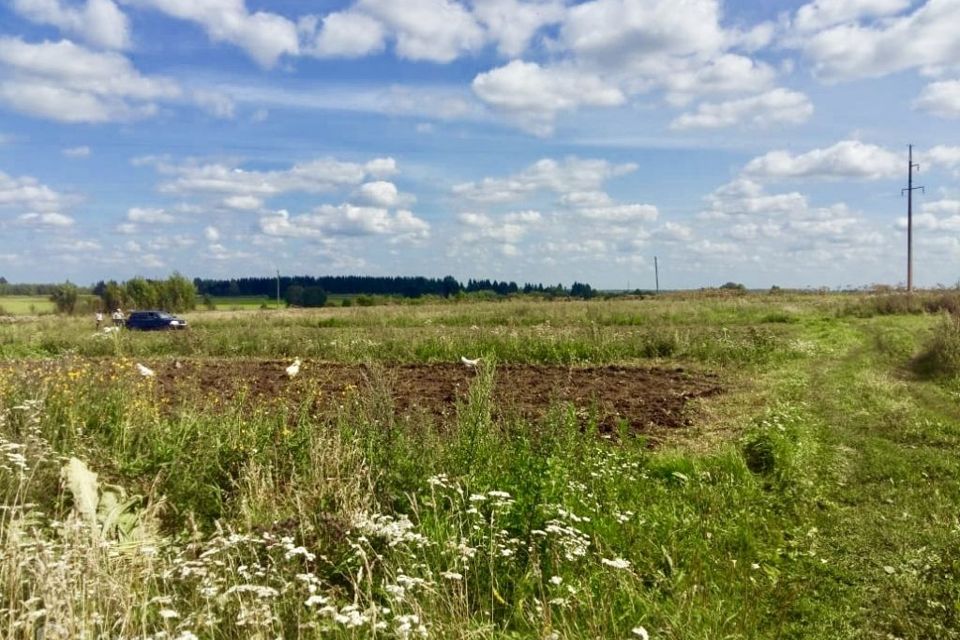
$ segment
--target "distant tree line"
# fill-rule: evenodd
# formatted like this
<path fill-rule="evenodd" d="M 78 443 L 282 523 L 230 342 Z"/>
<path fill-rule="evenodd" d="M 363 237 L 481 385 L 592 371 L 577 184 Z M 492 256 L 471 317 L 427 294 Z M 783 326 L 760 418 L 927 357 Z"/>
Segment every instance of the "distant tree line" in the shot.
<path fill-rule="evenodd" d="M 304 300 L 304 296 L 319 296 L 319 293 L 345 295 L 385 295 L 415 298 L 427 295 L 449 297 L 464 293 L 492 292 L 502 296 L 519 293 L 536 293 L 548 296 L 557 295 L 561 296 L 592 297 L 595 293 L 589 284 L 575 282 L 569 290 L 561 284 L 552 287 L 539 284 L 526 284 L 521 288 L 514 282 L 480 279 L 469 279 L 465 285 L 450 275 L 440 278 L 389 276 L 281 276 L 279 283 L 280 291 L 287 303 L 296 306 L 316 306 Z M 273 297 L 277 294 L 277 279 L 269 277 L 247 277 L 221 280 L 195 278 L 193 282 L 199 295 L 203 296 L 226 297 L 248 296 Z"/>
<path fill-rule="evenodd" d="M 23 283 L 15 284 L 11 283 L 5 278 L 0 275 L 0 295 L 21 296 L 48 296 L 52 294 L 59 285 L 55 284 L 39 284 Z"/>

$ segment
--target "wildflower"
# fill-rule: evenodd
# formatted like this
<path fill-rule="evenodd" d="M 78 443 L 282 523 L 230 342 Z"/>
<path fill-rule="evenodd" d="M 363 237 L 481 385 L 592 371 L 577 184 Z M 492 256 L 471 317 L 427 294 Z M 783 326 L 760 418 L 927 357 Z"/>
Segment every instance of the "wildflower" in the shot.
<path fill-rule="evenodd" d="M 174 610 L 170 609 L 163 609 L 159 611 L 159 614 L 164 620 L 175 619 L 180 617 L 179 613 Z"/>
<path fill-rule="evenodd" d="M 325 605 L 329 600 L 329 598 L 323 596 L 317 595 L 312 595 L 305 601 L 305 606 L 310 607 L 321 605 Z"/>
<path fill-rule="evenodd" d="M 550 583 L 554 585 L 560 585 L 564 579 L 560 576 L 552 576 L 549 580 Z"/>
<path fill-rule="evenodd" d="M 612 559 L 602 558 L 601 561 L 604 565 L 617 569 L 625 570 L 630 568 L 631 564 L 628 560 L 622 558 L 618 558 Z"/>
<path fill-rule="evenodd" d="M 459 581 L 463 579 L 463 575 L 459 573 L 450 571 L 445 571 L 441 573 L 442 577 L 449 580 Z"/>
<path fill-rule="evenodd" d="M 632 633 L 637 636 L 643 640 L 649 640 L 649 633 L 643 626 L 639 626 L 632 629 Z"/>

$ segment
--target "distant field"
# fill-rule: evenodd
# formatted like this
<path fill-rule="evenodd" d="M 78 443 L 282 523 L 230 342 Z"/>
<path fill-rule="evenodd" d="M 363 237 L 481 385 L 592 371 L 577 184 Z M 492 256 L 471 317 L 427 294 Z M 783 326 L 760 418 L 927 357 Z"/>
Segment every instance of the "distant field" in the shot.
<path fill-rule="evenodd" d="M 45 296 L 0 296 L 0 315 L 10 314 L 11 315 L 29 315 L 34 314 L 49 313 L 54 310 L 54 304 Z"/>
<path fill-rule="evenodd" d="M 224 310 L 235 310 L 258 309 L 265 303 L 271 308 L 276 308 L 276 299 L 262 296 L 213 296 L 212 299 L 217 309 Z M 347 294 L 328 294 L 328 304 L 340 305 L 344 299 L 352 299 L 358 296 Z M 285 306 L 285 302 L 281 301 L 281 306 Z M 197 308 L 203 308 L 201 303 Z"/>
<path fill-rule="evenodd" d="M 232 310 L 235 309 L 259 309 L 261 305 L 266 304 L 271 307 L 276 307 L 276 300 L 267 298 L 262 296 L 243 296 L 217 297 L 215 296 L 211 298 L 218 309 Z M 202 308 L 202 305 L 197 306 Z"/>

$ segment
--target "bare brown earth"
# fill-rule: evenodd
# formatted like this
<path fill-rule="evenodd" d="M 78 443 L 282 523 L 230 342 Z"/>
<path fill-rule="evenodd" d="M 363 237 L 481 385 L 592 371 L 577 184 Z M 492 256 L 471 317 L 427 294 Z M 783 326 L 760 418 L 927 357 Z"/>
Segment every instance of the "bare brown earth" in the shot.
<path fill-rule="evenodd" d="M 157 372 L 157 391 L 173 405 L 192 400 L 212 405 L 233 406 L 242 398 L 252 407 L 275 404 L 309 408 L 313 413 L 330 414 L 354 402 L 389 409 L 398 416 L 429 415 L 442 423 L 454 418 L 458 401 L 464 400 L 477 371 L 458 364 L 361 365 L 307 361 L 293 380 L 283 372 L 289 361 L 238 360 L 203 360 L 148 362 Z M 556 406 L 573 406 L 580 418 L 594 417 L 604 430 L 623 424 L 643 433 L 658 428 L 672 428 L 687 425 L 690 417 L 686 404 L 692 399 L 714 395 L 721 391 L 717 376 L 674 368 L 650 368 L 617 366 L 579 367 L 528 365 L 500 365 L 495 369 L 494 409 L 502 415 L 537 419 Z"/>

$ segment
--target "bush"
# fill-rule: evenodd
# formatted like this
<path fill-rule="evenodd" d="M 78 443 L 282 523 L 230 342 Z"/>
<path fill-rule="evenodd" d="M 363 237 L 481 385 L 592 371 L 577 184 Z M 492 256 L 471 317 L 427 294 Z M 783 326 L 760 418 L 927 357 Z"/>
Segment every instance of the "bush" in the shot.
<path fill-rule="evenodd" d="M 935 328 L 923 351 L 916 358 L 914 362 L 914 369 L 922 375 L 931 377 L 952 378 L 960 376 L 960 317 L 945 313 L 940 322 Z"/>
<path fill-rule="evenodd" d="M 58 313 L 73 314 L 76 308 L 78 297 L 78 290 L 76 286 L 68 282 L 58 286 L 50 296 L 50 300 L 54 303 Z"/>

